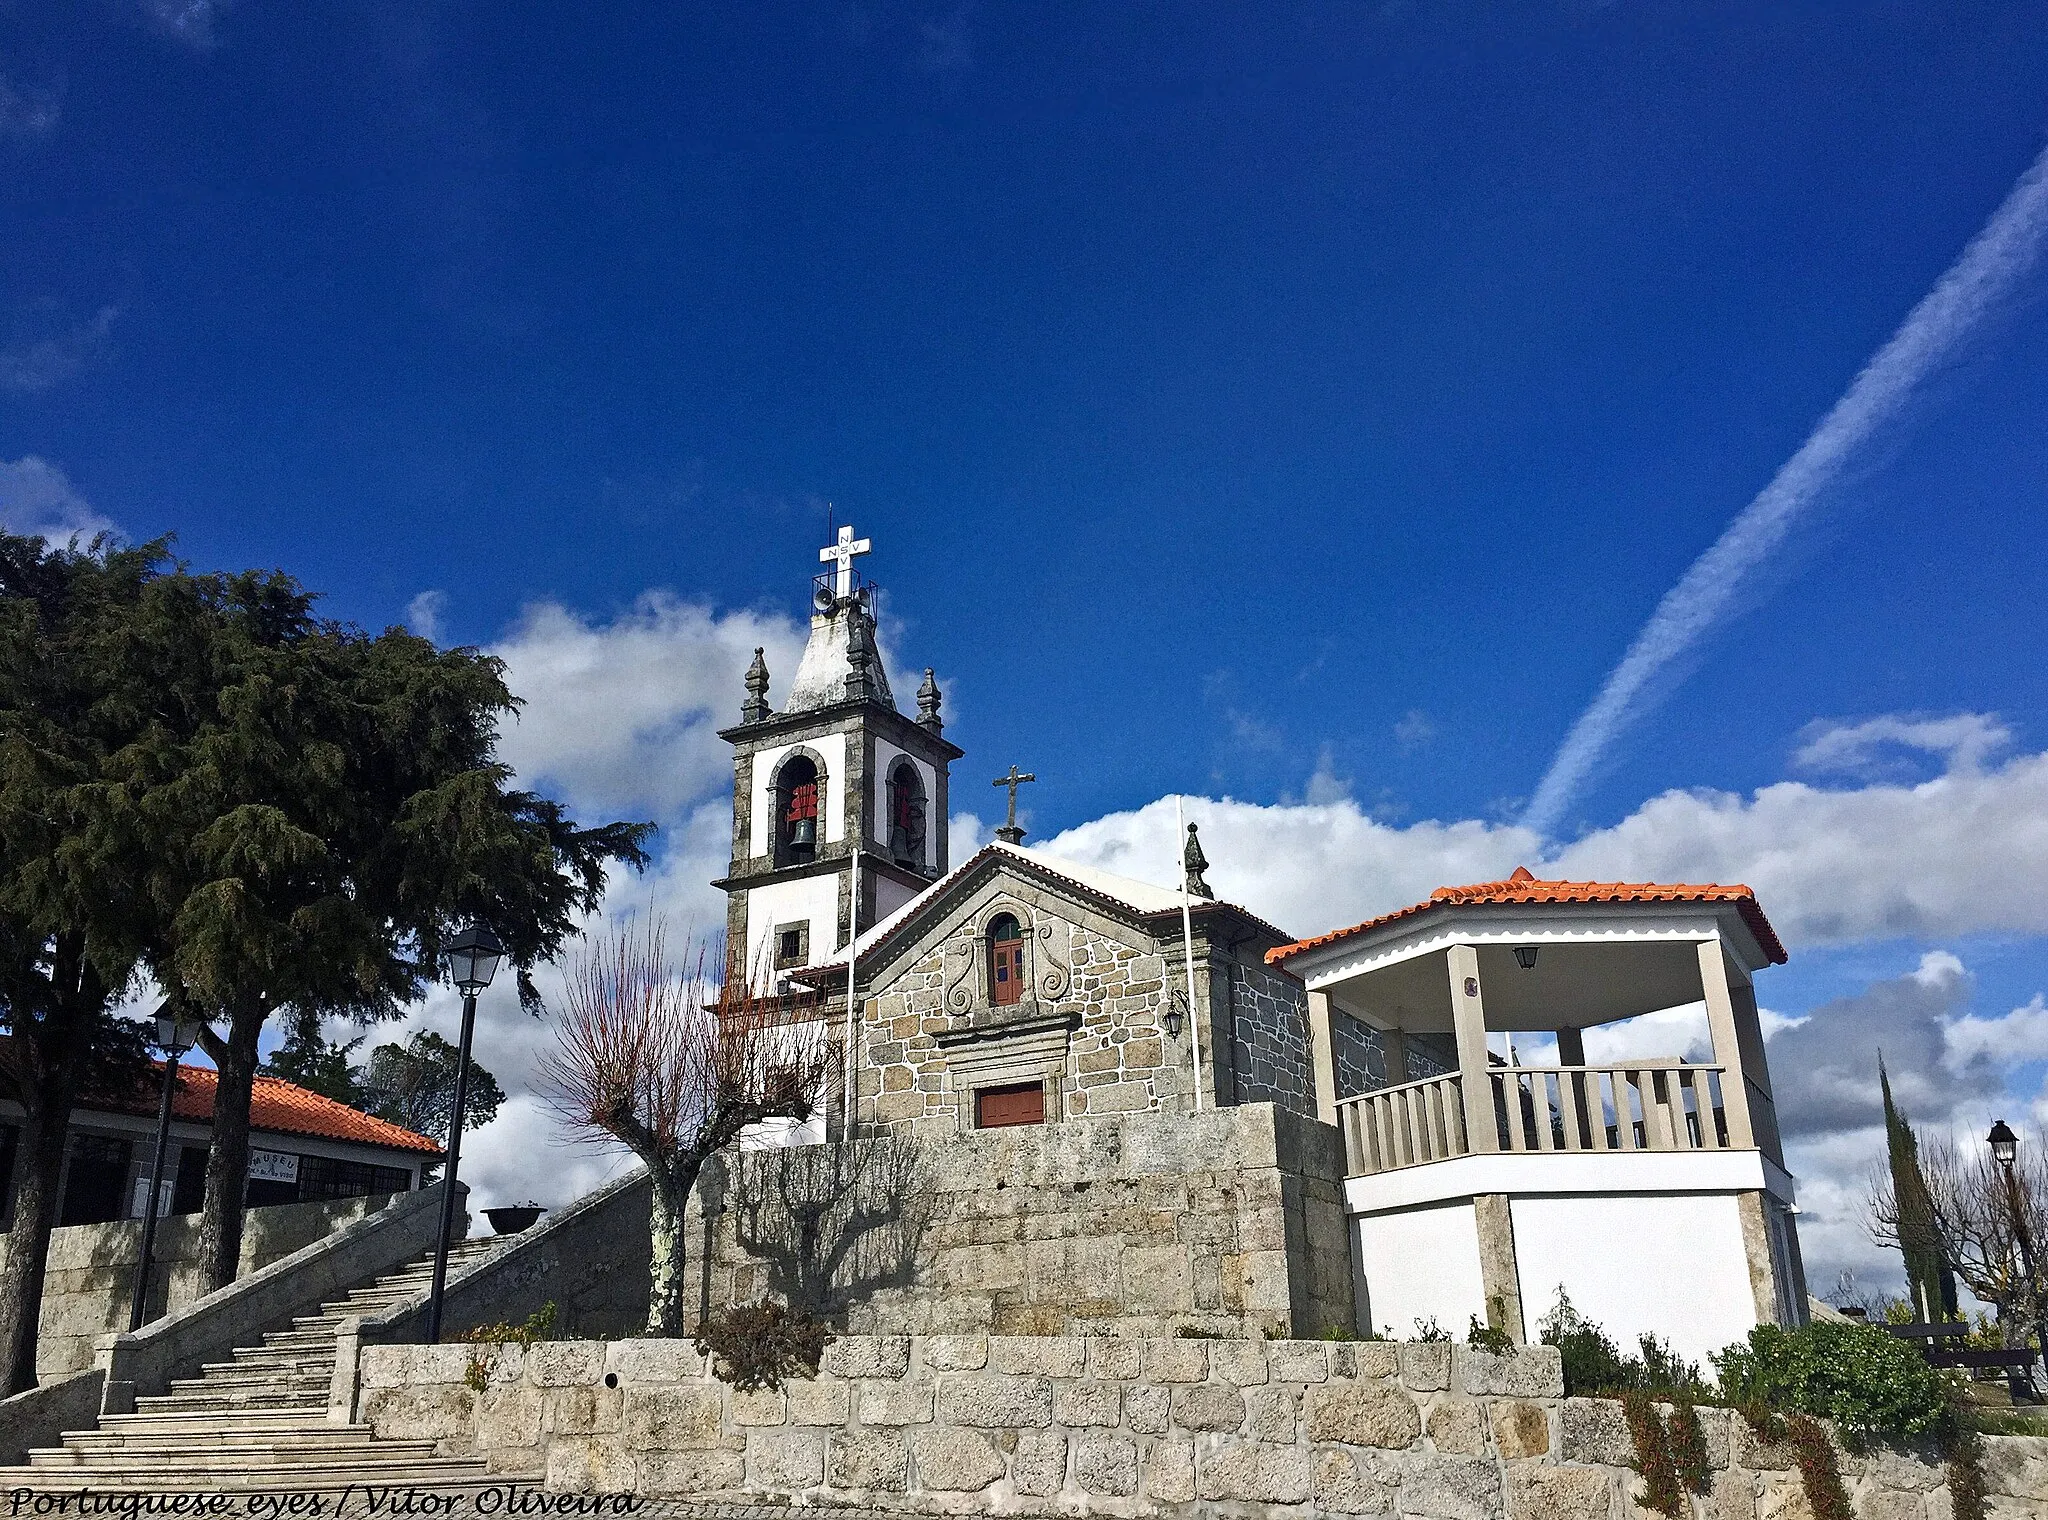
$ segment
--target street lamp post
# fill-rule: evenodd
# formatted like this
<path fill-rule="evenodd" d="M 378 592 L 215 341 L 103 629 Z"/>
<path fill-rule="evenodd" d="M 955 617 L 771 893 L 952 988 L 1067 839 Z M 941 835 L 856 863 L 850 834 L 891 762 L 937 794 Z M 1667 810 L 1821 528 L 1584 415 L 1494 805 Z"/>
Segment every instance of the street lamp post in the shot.
<path fill-rule="evenodd" d="M 460 933 L 445 949 L 452 981 L 464 996 L 454 1100 L 447 1143 L 442 1204 L 428 1310 L 426 1338 L 429 1343 L 439 1343 L 447 1262 L 453 1223 L 461 1135 L 463 1127 L 477 993 L 487 987 L 504 952 L 501 942 L 487 929 L 477 925 Z"/>
<path fill-rule="evenodd" d="M 2048 1319 L 2043 1318 L 2043 1308 L 2035 1293 L 2036 1281 L 2032 1245 L 2023 1202 L 2015 1170 L 2018 1138 L 2005 1122 L 1998 1119 L 1986 1139 L 2004 1175 L 2021 1269 L 2028 1297 L 2035 1299 L 2036 1322 L 2035 1329 L 2037 1343 L 2044 1358 L 2048 1358 Z"/>
<path fill-rule="evenodd" d="M 155 1239 L 160 1213 L 160 1197 L 179 1066 L 182 1056 L 197 1042 L 200 1020 L 173 1015 L 169 1000 L 159 1010 L 155 1018 L 158 1045 L 164 1052 L 165 1060 L 153 1162 L 150 1172 L 140 1256 L 132 1297 L 129 1331 L 134 1332 L 143 1324 L 152 1269 Z"/>

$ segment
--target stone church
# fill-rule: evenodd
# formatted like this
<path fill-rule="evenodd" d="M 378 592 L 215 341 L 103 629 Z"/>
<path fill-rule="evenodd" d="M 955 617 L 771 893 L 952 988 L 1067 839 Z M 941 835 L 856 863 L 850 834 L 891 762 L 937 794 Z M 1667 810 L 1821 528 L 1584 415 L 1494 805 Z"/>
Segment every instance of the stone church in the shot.
<path fill-rule="evenodd" d="M 1024 851 L 1013 807 L 998 839 L 953 868 L 947 833 L 951 765 L 963 752 L 943 737 L 939 686 L 926 670 L 913 719 L 899 711 L 875 638 L 872 591 L 850 569 L 850 558 L 868 547 L 847 529 L 821 556 L 841 567 L 816 579 L 809 639 L 780 709 L 769 704 L 770 673 L 757 650 L 740 723 L 721 734 L 735 747 L 735 806 L 727 931 L 735 968 L 756 986 L 796 984 L 819 993 L 843 1032 L 849 962 L 862 1015 L 852 1051 L 856 1132 L 938 1119 L 968 1129 L 1267 1102 L 1310 1116 L 1315 1110 L 1303 983 L 1264 958 L 1293 937 L 1241 907 L 1215 900 L 1200 878 L 1198 841 L 1185 918 L 1193 940 L 1192 1017 L 1182 893 Z"/>
<path fill-rule="evenodd" d="M 721 731 L 736 756 L 728 900 L 729 975 L 817 997 L 819 1034 L 845 1052 L 842 1090 L 779 1148 L 829 1153 L 840 1138 L 901 1137 L 936 1158 L 938 1206 L 916 1257 L 848 1313 L 853 1329 L 1318 1335 L 1490 1324 L 1523 1341 L 1560 1291 L 1625 1344 L 1650 1331 L 1697 1360 L 1764 1322 L 1799 1322 L 1807 1312 L 1792 1178 L 1786 1170 L 1753 979 L 1785 953 L 1747 886 L 1510 880 L 1439 888 L 1426 902 L 1305 940 L 1211 894 L 1195 829 L 1162 887 L 1024 850 L 1015 790 L 1034 778 L 1009 767 L 1009 823 L 956 866 L 947 833 L 953 762 L 934 673 L 925 671 L 911 717 L 899 708 L 875 636 L 874 593 L 852 569 L 869 544 L 846 529 L 821 553 L 807 645 L 778 707 L 757 650 L 738 724 Z M 726 1210 L 718 1296 L 766 1292 Z"/>

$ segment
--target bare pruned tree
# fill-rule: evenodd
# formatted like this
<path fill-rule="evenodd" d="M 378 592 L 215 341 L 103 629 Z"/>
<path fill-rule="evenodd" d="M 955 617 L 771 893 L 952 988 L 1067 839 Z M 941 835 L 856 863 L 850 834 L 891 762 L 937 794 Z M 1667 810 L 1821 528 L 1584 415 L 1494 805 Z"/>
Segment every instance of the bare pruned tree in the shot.
<path fill-rule="evenodd" d="M 794 996 L 755 997 L 734 978 L 715 986 L 704 972 L 708 957 L 698 952 L 680 969 L 667 950 L 665 925 L 659 914 L 630 920 L 586 946 L 566 980 L 557 1045 L 538 1061 L 541 1092 L 565 1126 L 585 1140 L 620 1142 L 644 1163 L 650 1176 L 652 1256 L 647 1330 L 651 1335 L 672 1336 L 682 1332 L 681 1230 L 685 1208 L 707 1159 L 737 1141 L 745 1129 L 769 1119 L 807 1120 L 822 1100 L 837 1054 L 818 1029 L 814 999 Z"/>
<path fill-rule="evenodd" d="M 790 1303 L 823 1318 L 836 1317 L 848 1304 L 883 1288 L 908 1286 L 914 1279 L 924 1235 L 937 1209 L 938 1193 L 922 1145 L 902 1136 L 884 1135 L 835 1145 L 773 1148 L 733 1157 L 726 1203 L 738 1246 L 768 1266 L 772 1288 Z"/>
<path fill-rule="evenodd" d="M 2040 1249 L 2048 1239 L 2048 1153 L 2039 1139 L 2020 1147 L 2010 1188 L 2004 1170 L 1981 1143 L 1960 1147 L 1951 1135 L 1924 1139 L 1918 1155 L 1943 1252 L 1951 1269 L 1976 1297 L 1995 1306 L 2005 1342 L 2010 1348 L 2022 1345 L 2048 1303 L 2048 1263 Z M 1900 1208 L 1889 1169 L 1872 1174 L 1866 1211 L 1867 1226 L 1877 1244 L 1897 1247 L 1900 1237 Z M 2025 1278 L 2015 1231 L 2014 1190 L 2033 1248 L 2033 1280 Z"/>

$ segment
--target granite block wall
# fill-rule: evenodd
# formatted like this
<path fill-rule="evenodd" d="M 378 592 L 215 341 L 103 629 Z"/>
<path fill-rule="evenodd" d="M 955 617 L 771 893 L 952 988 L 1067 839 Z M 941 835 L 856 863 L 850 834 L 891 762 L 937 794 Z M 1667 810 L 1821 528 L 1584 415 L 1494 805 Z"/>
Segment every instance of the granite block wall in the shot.
<path fill-rule="evenodd" d="M 1343 1210 L 1341 1139 L 1335 1129 L 1266 1103 L 1189 1114 L 1145 1113 L 956 1134 L 942 1128 L 886 1142 L 915 1148 L 916 1177 L 891 1177 L 875 1193 L 922 1199 L 922 1227 L 910 1231 L 880 1206 L 858 1211 L 877 1236 L 840 1258 L 834 1303 L 820 1307 L 854 1331 L 1171 1334 L 1184 1328 L 1222 1334 L 1315 1335 L 1353 1323 L 1352 1285 Z M 698 1309 L 771 1295 L 803 1301 L 800 1266 L 776 1248 L 763 1203 L 789 1191 L 818 1192 L 807 1180 L 792 1189 L 784 1170 L 829 1164 L 839 1147 L 743 1154 L 701 1189 L 685 1234 Z M 829 1212 L 819 1255 L 835 1247 Z"/>
<path fill-rule="evenodd" d="M 1496 1355 L 1454 1344 L 998 1336 L 848 1336 L 828 1348 L 817 1378 L 744 1394 L 724 1384 L 687 1341 L 564 1342 L 478 1353 L 464 1346 L 365 1348 L 357 1413 L 381 1435 L 429 1436 L 446 1455 L 480 1455 L 494 1472 L 542 1478 L 550 1489 L 985 1515 L 1205 1515 L 1259 1517 L 1395 1514 L 1446 1520 L 1639 1520 L 1626 1423 L 1616 1402 L 1564 1398 L 1556 1351 L 1542 1346 Z M 1788 1452 L 1765 1445 L 1727 1411 L 1702 1410 L 1713 1473 L 1711 1492 L 1694 1502 L 1702 1520 L 1800 1520 L 1808 1511 Z M 1839 1458 L 1858 1514 L 1876 1520 L 1949 1520 L 1942 1469 L 1892 1452 L 1861 1456 Z M 2048 1438 L 1987 1438 L 1986 1467 L 1993 1520 L 2038 1517 L 2048 1508 Z M 486 1386 L 478 1394 L 465 1381 L 479 1353 Z"/>
<path fill-rule="evenodd" d="M 46 1281 L 39 1324 L 38 1377 L 46 1381 L 92 1366 L 95 1339 L 106 1332 L 127 1329 L 142 1229 L 140 1220 L 65 1227 L 53 1230 L 46 1262 Z M 391 1194 L 358 1198 L 260 1207 L 247 1210 L 237 1277 L 245 1276 L 385 1206 Z M 198 1296 L 198 1215 L 172 1215 L 160 1221 L 155 1244 L 155 1269 L 146 1313 L 151 1320 L 194 1301 Z M 0 1233 L 0 1252 L 6 1248 L 7 1236 Z"/>

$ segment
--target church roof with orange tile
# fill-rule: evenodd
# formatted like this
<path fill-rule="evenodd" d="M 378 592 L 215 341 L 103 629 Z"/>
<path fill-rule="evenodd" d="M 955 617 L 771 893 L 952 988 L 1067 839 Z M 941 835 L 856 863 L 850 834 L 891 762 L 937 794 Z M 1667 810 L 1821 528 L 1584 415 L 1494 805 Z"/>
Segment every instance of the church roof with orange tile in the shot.
<path fill-rule="evenodd" d="M 1265 954 L 1269 964 L 1438 909 L 1455 906 L 1525 906 L 1554 904 L 1597 905 L 1639 902 L 1732 902 L 1772 963 L 1783 964 L 1788 954 L 1762 910 L 1751 887 L 1740 884 L 1678 884 L 1539 880 L 1525 867 L 1519 867 L 1508 880 L 1436 888 L 1427 900 L 1343 929 L 1278 947 Z"/>

